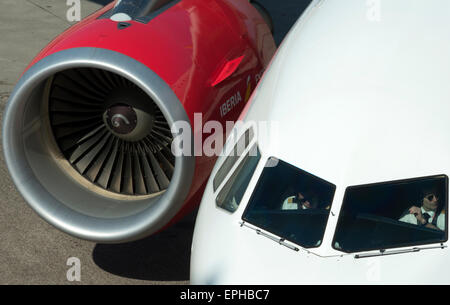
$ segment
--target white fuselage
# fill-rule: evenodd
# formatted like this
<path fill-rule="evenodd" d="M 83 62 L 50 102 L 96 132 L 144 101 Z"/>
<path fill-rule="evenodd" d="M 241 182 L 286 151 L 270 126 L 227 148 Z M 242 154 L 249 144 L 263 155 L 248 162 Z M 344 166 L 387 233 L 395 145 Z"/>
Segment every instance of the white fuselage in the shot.
<path fill-rule="evenodd" d="M 264 121 L 274 125 L 275 134 L 265 137 L 258 135 L 252 140 L 259 148 L 261 158 L 236 211 L 229 212 L 217 206 L 216 198 L 223 187 L 213 190 L 213 180 L 226 157 L 219 157 L 203 196 L 196 223 L 191 256 L 191 284 L 361 284 L 368 283 L 381 284 L 450 283 L 450 253 L 446 241 L 389 249 L 381 256 L 380 249 L 347 253 L 336 249 L 333 240 L 347 187 L 438 175 L 450 175 L 450 2 L 446 0 L 407 0 L 383 1 L 380 7 L 374 8 L 360 0 L 315 0 L 298 21 L 282 44 L 241 117 L 246 126 Z M 277 235 L 242 220 L 244 212 L 270 156 L 274 157 L 331 183 L 336 187 L 325 231 L 319 247 L 305 248 L 292 242 L 286 242 L 286 246 L 276 242 Z M 226 183 L 238 166 L 238 160 L 222 184 Z M 238 137 L 228 139 L 227 146 L 234 145 Z M 269 234 L 273 239 L 257 234 L 257 230 Z M 448 205 L 447 194 L 440 199 L 445 201 L 445 210 Z M 445 213 L 446 232 L 448 231 L 448 217 Z M 242 134 L 247 127 L 240 127 L 238 133 Z M 360 254 L 371 257 L 356 258 Z"/>

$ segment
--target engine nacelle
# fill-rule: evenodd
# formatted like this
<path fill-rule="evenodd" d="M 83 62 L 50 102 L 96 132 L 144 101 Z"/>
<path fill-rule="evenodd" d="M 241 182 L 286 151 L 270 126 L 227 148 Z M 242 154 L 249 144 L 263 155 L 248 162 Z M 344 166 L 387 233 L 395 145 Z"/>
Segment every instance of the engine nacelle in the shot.
<path fill-rule="evenodd" d="M 214 120 L 223 123 L 237 119 L 258 79 L 275 51 L 275 45 L 267 23 L 248 0 L 172 0 L 129 1 L 123 0 L 109 5 L 67 30 L 42 50 L 23 74 L 10 97 L 4 116 L 3 131 L 3 145 L 6 162 L 14 182 L 24 198 L 37 213 L 51 224 L 65 232 L 83 239 L 102 242 L 123 242 L 138 239 L 159 231 L 183 216 L 198 204 L 216 157 L 173 155 L 171 147 L 175 135 L 170 128 L 178 121 L 189 122 L 193 139 L 195 133 L 202 132 L 202 126 L 194 126 L 194 114 L 202 114 L 203 122 Z M 237 93 L 243 101 L 228 102 Z"/>

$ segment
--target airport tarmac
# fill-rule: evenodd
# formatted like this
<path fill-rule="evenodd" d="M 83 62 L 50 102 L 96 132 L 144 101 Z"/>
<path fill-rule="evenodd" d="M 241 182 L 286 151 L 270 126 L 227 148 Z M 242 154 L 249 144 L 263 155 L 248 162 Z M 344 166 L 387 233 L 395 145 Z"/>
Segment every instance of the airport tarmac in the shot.
<path fill-rule="evenodd" d="M 46 223 L 31 210 L 16 189 L 11 180 L 1 152 L 0 162 L 0 284 L 189 284 L 189 272 L 190 249 L 195 218 L 195 211 L 177 224 L 165 231 L 140 241 L 117 245 L 98 244 L 77 239 L 62 233 Z M 2 116 L 8 96 L 25 68 L 37 53 L 56 36 L 74 23 L 67 20 L 66 15 L 69 7 L 64 0 L 1 0 L 0 5 L 0 116 Z M 275 39 L 278 45 L 311 0 L 259 0 L 266 7 L 274 18 L 275 32 Z M 67 272 L 72 267 L 66 264 L 70 257 L 79 258 L 81 265 L 81 281 L 77 282 L 68 281 Z M 81 0 L 81 18 L 85 17 L 110 1 L 107 0 Z"/>

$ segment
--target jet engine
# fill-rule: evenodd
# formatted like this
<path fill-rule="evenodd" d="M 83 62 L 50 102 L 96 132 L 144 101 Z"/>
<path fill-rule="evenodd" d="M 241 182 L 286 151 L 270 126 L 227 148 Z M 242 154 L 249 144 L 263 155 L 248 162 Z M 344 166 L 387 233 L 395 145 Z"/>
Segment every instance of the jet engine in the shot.
<path fill-rule="evenodd" d="M 139 239 L 164 229 L 198 205 L 207 180 L 217 157 L 201 154 L 173 154 L 172 141 L 182 131 L 173 129 L 177 122 L 188 122 L 191 142 L 182 144 L 195 147 L 194 138 L 203 132 L 203 122 L 215 120 L 223 124 L 237 119 L 257 82 L 275 51 L 275 46 L 267 19 L 247 0 L 121 0 L 110 4 L 67 30 L 42 50 L 25 71 L 11 95 L 4 114 L 3 131 L 3 148 L 7 165 L 16 186 L 29 205 L 44 219 L 62 231 L 80 238 L 100 242 L 116 243 Z M 193 119 L 200 114 L 201 123 Z"/>

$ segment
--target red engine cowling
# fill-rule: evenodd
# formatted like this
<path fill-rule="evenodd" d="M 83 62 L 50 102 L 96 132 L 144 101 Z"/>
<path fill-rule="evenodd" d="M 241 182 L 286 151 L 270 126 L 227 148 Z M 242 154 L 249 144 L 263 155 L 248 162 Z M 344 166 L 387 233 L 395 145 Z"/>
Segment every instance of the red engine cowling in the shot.
<path fill-rule="evenodd" d="M 3 145 L 6 162 L 14 182 L 25 199 L 40 216 L 61 230 L 80 238 L 103 242 L 123 242 L 138 239 L 156 232 L 171 224 L 197 205 L 216 158 L 204 156 L 173 155 L 171 147 L 175 134 L 170 130 L 176 121 L 189 122 L 193 148 L 194 133 L 202 133 L 202 124 L 194 121 L 194 114 L 201 114 L 203 122 L 214 120 L 223 123 L 237 119 L 258 79 L 274 53 L 275 45 L 267 23 L 247 0 L 121 0 L 107 6 L 66 31 L 49 44 L 33 61 L 22 76 L 10 97 L 4 116 Z"/>

